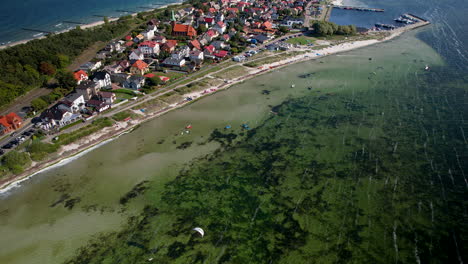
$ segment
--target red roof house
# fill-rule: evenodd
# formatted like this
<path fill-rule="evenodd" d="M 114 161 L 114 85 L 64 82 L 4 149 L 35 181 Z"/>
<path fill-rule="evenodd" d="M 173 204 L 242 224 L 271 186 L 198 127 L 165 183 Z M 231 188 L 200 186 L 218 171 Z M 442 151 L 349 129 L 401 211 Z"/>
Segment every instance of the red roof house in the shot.
<path fill-rule="evenodd" d="M 80 84 L 80 82 L 84 80 L 88 80 L 88 76 L 86 72 L 84 70 L 80 70 L 75 72 L 74 71 L 73 75 L 78 84 Z"/>
<path fill-rule="evenodd" d="M 143 75 L 147 72 L 149 68 L 148 64 L 141 60 L 137 60 L 131 67 L 130 69 L 130 73 L 135 74 Z"/>
<path fill-rule="evenodd" d="M 199 41 L 195 39 L 195 40 L 190 41 L 189 44 L 190 47 L 193 48 L 200 50 L 201 50 L 201 45 Z"/>
<path fill-rule="evenodd" d="M 218 58 L 223 58 L 227 56 L 228 52 L 224 50 L 222 50 L 218 51 L 219 52 L 212 54 Z"/>
<path fill-rule="evenodd" d="M 21 127 L 22 123 L 22 120 L 16 113 L 12 112 L 4 116 L 0 116 L 0 135 L 3 134 L 8 133 Z"/>

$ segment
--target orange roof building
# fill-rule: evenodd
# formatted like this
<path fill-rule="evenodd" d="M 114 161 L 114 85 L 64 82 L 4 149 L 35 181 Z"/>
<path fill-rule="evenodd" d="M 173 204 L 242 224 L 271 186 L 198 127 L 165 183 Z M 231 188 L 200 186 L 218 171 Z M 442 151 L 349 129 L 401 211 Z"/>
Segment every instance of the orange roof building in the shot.
<path fill-rule="evenodd" d="M 172 35 L 175 36 L 182 36 L 193 37 L 197 36 L 197 32 L 196 31 L 192 26 L 188 25 L 178 24 L 174 22 L 172 24 Z"/>
<path fill-rule="evenodd" d="M 137 60 L 131 67 L 130 69 L 130 73 L 135 74 L 143 75 L 147 72 L 149 68 L 148 64 L 141 60 Z"/>
<path fill-rule="evenodd" d="M 88 80 L 88 76 L 86 72 L 84 70 L 81 70 L 74 72 L 73 75 L 78 84 L 80 84 L 81 81 Z"/>
<path fill-rule="evenodd" d="M 8 133 L 17 129 L 21 127 L 22 124 L 22 120 L 16 113 L 12 112 L 4 116 L 0 116 L 0 135 Z"/>

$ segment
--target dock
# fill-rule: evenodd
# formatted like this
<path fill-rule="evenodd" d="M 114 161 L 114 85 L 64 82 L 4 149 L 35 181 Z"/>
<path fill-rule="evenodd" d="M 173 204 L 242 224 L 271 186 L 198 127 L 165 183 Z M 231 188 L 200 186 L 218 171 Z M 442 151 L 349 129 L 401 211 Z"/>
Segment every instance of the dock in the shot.
<path fill-rule="evenodd" d="M 53 34 L 53 32 L 49 31 L 41 30 L 37 29 L 25 28 L 21 28 L 22 30 L 34 32 L 49 34 Z"/>
<path fill-rule="evenodd" d="M 334 8 L 348 10 L 364 11 L 375 12 L 384 12 L 384 9 L 374 8 L 361 7 L 347 6 L 333 6 Z"/>

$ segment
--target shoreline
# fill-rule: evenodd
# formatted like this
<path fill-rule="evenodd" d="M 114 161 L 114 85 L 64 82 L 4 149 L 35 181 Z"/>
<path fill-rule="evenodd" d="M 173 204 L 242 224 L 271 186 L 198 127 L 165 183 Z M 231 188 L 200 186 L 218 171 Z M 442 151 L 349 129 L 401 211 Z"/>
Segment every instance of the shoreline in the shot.
<path fill-rule="evenodd" d="M 32 37 L 27 39 L 15 41 L 1 45 L 0 46 L 0 50 L 1 50 L 19 45 L 28 43 L 29 42 L 35 40 L 43 39 L 47 37 L 47 35 L 43 35 L 39 37 Z M 164 5 L 143 11 L 128 14 L 126 15 L 130 15 L 133 17 L 137 16 L 139 13 L 152 12 L 153 12 L 159 9 L 163 9 L 173 5 L 177 5 L 183 3 L 182 1 L 180 1 L 173 3 Z M 97 21 L 88 23 L 86 24 L 77 25 L 75 26 L 79 26 L 83 29 L 86 29 L 96 27 L 104 24 L 103 17 L 102 19 Z M 55 33 L 53 35 L 57 35 L 68 32 L 76 28 L 77 27 L 73 27 L 71 28 L 62 30 Z M 115 17 L 109 18 L 109 23 L 114 22 L 120 19 L 121 15 L 120 17 Z"/>
<path fill-rule="evenodd" d="M 64 165 L 99 147 L 108 143 L 127 133 L 130 133 L 134 128 L 143 123 L 191 103 L 198 101 L 204 97 L 229 88 L 229 87 L 265 73 L 294 64 L 305 61 L 322 58 L 323 57 L 361 48 L 391 40 L 401 35 L 405 32 L 431 24 L 428 22 L 419 22 L 421 23 L 411 25 L 391 31 L 390 35 L 382 39 L 373 39 L 348 42 L 311 51 L 275 62 L 266 64 L 256 68 L 252 68 L 249 72 L 227 83 L 223 83 L 217 86 L 206 88 L 204 91 L 214 89 L 209 92 L 193 92 L 182 95 L 183 99 L 187 96 L 196 96 L 196 100 L 190 101 L 185 100 L 173 104 L 161 110 L 147 114 L 143 118 L 135 120 L 117 122 L 111 127 L 106 127 L 92 135 L 87 136 L 73 143 L 64 146 L 57 152 L 58 158 L 43 162 L 39 162 L 26 170 L 20 174 L 0 181 L 0 195 L 4 195 L 16 187 L 20 187 L 20 183 L 27 180 L 35 175 L 50 169 Z"/>

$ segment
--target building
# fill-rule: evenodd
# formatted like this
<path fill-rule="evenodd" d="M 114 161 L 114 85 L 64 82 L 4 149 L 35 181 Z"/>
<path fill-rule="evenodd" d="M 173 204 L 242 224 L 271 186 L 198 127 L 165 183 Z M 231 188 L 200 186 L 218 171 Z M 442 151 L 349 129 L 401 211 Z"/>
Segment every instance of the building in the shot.
<path fill-rule="evenodd" d="M 41 127 L 46 130 L 48 130 L 55 127 L 61 127 L 79 120 L 82 118 L 81 114 L 74 114 L 66 110 L 57 108 L 58 107 L 53 107 L 42 112 L 41 116 L 40 117 L 43 123 Z"/>
<path fill-rule="evenodd" d="M 105 88 L 110 88 L 111 86 L 111 78 L 109 73 L 105 71 L 101 71 L 93 74 L 92 78 L 94 82 L 98 84 L 100 89 Z"/>
<path fill-rule="evenodd" d="M 141 60 L 137 60 L 130 68 L 130 73 L 134 74 L 143 75 L 149 70 L 149 68 L 148 64 Z"/>
<path fill-rule="evenodd" d="M 174 51 L 177 44 L 177 41 L 175 40 L 169 40 L 167 41 L 162 45 L 161 50 L 165 51 L 166 52 L 170 53 Z"/>
<path fill-rule="evenodd" d="M 103 65 L 101 61 L 96 61 L 98 62 L 88 62 L 80 66 L 79 69 L 87 72 L 88 71 L 92 71 L 96 70 Z"/>
<path fill-rule="evenodd" d="M 133 50 L 129 56 L 129 59 L 134 61 L 137 60 L 143 60 L 144 58 L 144 54 L 140 49 L 137 49 Z"/>
<path fill-rule="evenodd" d="M 74 93 L 72 93 L 68 95 L 57 104 L 57 108 L 66 110 L 73 113 L 77 113 L 81 111 L 80 110 L 84 108 L 85 104 L 85 102 L 84 98 L 82 94 Z"/>
<path fill-rule="evenodd" d="M 110 108 L 110 104 L 107 104 L 103 101 L 99 100 L 89 100 L 86 105 L 89 107 L 91 107 L 97 112 L 102 112 Z"/>
<path fill-rule="evenodd" d="M 86 80 L 86 81 L 80 83 L 76 88 L 76 93 L 83 96 L 84 100 L 86 101 L 90 100 L 93 96 L 97 95 L 97 93 L 100 89 L 99 84 L 96 83 L 90 80 Z"/>
<path fill-rule="evenodd" d="M 158 55 L 160 50 L 159 44 L 157 42 L 153 41 L 144 41 L 138 45 L 138 50 L 140 50 L 144 55 L 145 56 Z"/>
<path fill-rule="evenodd" d="M 164 65 L 169 66 L 175 66 L 180 67 L 184 66 L 186 62 L 184 58 L 180 58 L 168 57 L 163 62 Z"/>
<path fill-rule="evenodd" d="M 196 37 L 197 33 L 195 29 L 190 25 L 185 25 L 172 22 L 172 35 L 175 36 L 183 36 L 193 38 L 191 37 Z"/>
<path fill-rule="evenodd" d="M 145 77 L 139 76 L 132 76 L 124 82 L 122 84 L 124 88 L 128 88 L 130 89 L 137 90 L 141 88 L 145 85 Z"/>
<path fill-rule="evenodd" d="M 75 79 L 76 81 L 77 79 L 77 84 L 79 84 L 82 82 L 80 81 L 88 80 L 88 76 L 86 72 L 83 70 L 79 70 L 75 72 L 74 71 L 73 75 Z"/>
<path fill-rule="evenodd" d="M 223 34 L 226 30 L 227 27 L 226 26 L 224 22 L 220 21 L 219 20 L 213 28 L 215 30 L 220 34 Z"/>
<path fill-rule="evenodd" d="M 115 93 L 109 92 L 104 92 L 102 91 L 98 93 L 98 97 L 107 104 L 114 104 L 112 103 L 116 100 L 116 96 Z"/>
<path fill-rule="evenodd" d="M 120 85 L 128 79 L 129 79 L 131 75 L 126 73 L 115 73 L 111 74 L 111 81 L 114 83 L 120 84 Z"/>
<path fill-rule="evenodd" d="M 22 119 L 16 113 L 12 112 L 4 116 L 0 116 L 0 135 L 2 135 L 8 133 L 17 129 L 21 127 L 22 123 Z"/>
<path fill-rule="evenodd" d="M 190 52 L 189 58 L 191 61 L 197 63 L 195 64 L 200 64 L 204 59 L 204 55 L 203 51 L 197 50 L 193 50 L 195 51 Z"/>

